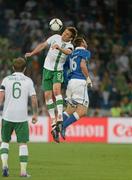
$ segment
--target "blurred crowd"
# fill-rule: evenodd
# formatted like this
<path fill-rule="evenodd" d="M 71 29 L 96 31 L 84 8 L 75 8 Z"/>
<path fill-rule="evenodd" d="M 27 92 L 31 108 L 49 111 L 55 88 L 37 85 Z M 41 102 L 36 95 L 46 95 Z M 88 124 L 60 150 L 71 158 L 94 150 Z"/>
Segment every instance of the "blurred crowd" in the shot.
<path fill-rule="evenodd" d="M 0 81 L 5 76 L 12 72 L 11 65 L 11 60 L 15 57 L 20 56 L 24 56 L 25 52 L 32 50 L 39 42 L 43 41 L 54 33 L 49 28 L 49 21 L 55 17 L 60 18 L 65 26 L 73 26 L 77 27 L 79 34 L 84 36 L 87 40 L 89 45 L 89 49 L 92 53 L 92 56 L 89 68 L 94 85 L 93 89 L 89 89 L 90 105 L 90 109 L 88 113 L 89 116 L 98 116 L 127 117 L 132 116 L 132 23 L 132 4 L 131 0 L 110 0 L 65 0 L 61 1 L 57 0 L 26 0 L 20 1 L 0 0 Z M 40 54 L 28 60 L 28 67 L 26 73 L 28 75 L 32 78 L 35 84 L 39 103 L 39 108 L 40 114 L 44 115 L 46 111 L 41 88 L 41 78 L 44 58 L 46 54 L 46 50 Z"/>

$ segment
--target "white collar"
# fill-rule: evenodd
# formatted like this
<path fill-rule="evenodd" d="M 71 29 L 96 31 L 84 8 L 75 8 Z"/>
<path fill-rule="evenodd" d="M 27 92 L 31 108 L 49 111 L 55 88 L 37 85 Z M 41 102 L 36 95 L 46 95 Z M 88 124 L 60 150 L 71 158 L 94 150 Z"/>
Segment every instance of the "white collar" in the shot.
<path fill-rule="evenodd" d="M 24 75 L 23 72 L 14 72 L 13 75 L 20 74 L 20 75 Z"/>
<path fill-rule="evenodd" d="M 74 49 L 84 49 L 85 50 L 87 48 L 81 47 L 77 47 Z"/>

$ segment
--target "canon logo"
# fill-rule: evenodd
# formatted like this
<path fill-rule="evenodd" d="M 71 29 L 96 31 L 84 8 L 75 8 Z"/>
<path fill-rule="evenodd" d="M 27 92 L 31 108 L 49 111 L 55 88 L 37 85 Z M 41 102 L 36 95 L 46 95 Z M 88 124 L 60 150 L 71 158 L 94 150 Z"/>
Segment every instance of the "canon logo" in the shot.
<path fill-rule="evenodd" d="M 104 137 L 104 126 L 98 125 L 92 126 L 94 125 L 87 125 L 89 126 L 81 125 L 77 125 L 75 126 L 71 126 L 67 129 L 66 133 L 67 137 Z"/>
<path fill-rule="evenodd" d="M 119 137 L 125 136 L 130 137 L 132 136 L 132 126 L 130 126 L 123 124 L 118 124 L 116 125 L 115 125 L 113 130 L 115 135 Z"/>

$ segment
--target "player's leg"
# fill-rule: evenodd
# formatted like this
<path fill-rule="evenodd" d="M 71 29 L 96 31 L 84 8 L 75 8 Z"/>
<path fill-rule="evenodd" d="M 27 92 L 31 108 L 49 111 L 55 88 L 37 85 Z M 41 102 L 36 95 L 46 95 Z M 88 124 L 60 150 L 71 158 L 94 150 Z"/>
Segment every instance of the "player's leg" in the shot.
<path fill-rule="evenodd" d="M 51 126 L 52 128 L 51 133 L 55 142 L 59 142 L 59 135 L 57 129 L 56 119 L 55 114 L 55 108 L 54 103 L 52 97 L 52 91 L 45 91 L 44 95 L 45 94 L 46 107 L 47 105 L 48 112 L 50 116 L 51 122 Z"/>
<path fill-rule="evenodd" d="M 83 105 L 79 104 L 78 104 L 76 109 L 74 113 L 69 116 L 64 122 L 63 124 L 63 128 L 65 129 L 70 125 L 75 122 L 79 119 L 85 115 L 86 115 L 87 109 L 87 107 Z"/>
<path fill-rule="evenodd" d="M 2 141 L 0 149 L 0 153 L 2 162 L 2 175 L 6 177 L 7 176 L 9 176 L 8 163 L 8 159 L 9 147 L 9 143 L 11 139 L 11 135 L 13 131 L 13 124 L 10 122 L 6 121 L 2 119 L 2 123 L 1 132 Z"/>
<path fill-rule="evenodd" d="M 71 79 L 68 83 L 66 91 L 66 102 L 67 106 L 64 112 L 63 113 L 63 122 L 64 120 L 63 124 L 64 123 L 66 119 L 70 117 L 70 113 L 71 115 L 75 110 L 76 106 L 72 103 L 72 99 L 74 92 L 76 88 L 75 85 L 76 87 L 76 83 L 75 82 L 73 83 Z"/>
<path fill-rule="evenodd" d="M 73 105 L 69 103 L 67 103 L 67 106 L 64 112 L 63 113 L 63 122 L 68 118 L 69 118 L 70 115 L 73 114 L 73 113 L 76 109 L 77 108 Z"/>
<path fill-rule="evenodd" d="M 57 71 L 59 72 L 54 72 L 53 85 L 53 92 L 55 97 L 57 110 L 57 125 L 59 129 L 60 132 L 62 128 L 63 114 L 62 116 L 63 112 L 63 99 L 61 89 L 61 84 L 63 81 L 63 76 L 62 71 Z"/>
<path fill-rule="evenodd" d="M 70 115 L 74 113 L 75 109 L 76 109 L 74 105 L 73 107 L 72 105 L 68 103 L 66 108 L 64 112 L 63 113 L 63 120 L 62 129 L 60 133 L 62 138 L 65 140 L 65 130 L 64 126 L 65 122 L 70 116 Z"/>
<path fill-rule="evenodd" d="M 28 156 L 28 147 L 26 143 L 21 143 L 19 146 L 19 152 L 20 166 L 20 176 L 23 177 L 29 177 L 32 176 L 27 173 Z"/>
<path fill-rule="evenodd" d="M 55 106 L 52 95 L 52 91 L 48 90 L 49 91 L 45 91 L 44 94 L 46 104 L 48 111 L 51 121 L 51 125 L 53 128 L 56 124 L 55 110 Z"/>
<path fill-rule="evenodd" d="M 20 168 L 20 176 L 25 177 L 29 177 L 30 175 L 29 176 L 27 172 L 28 156 L 28 148 L 27 143 L 29 140 L 29 130 L 28 123 L 27 121 L 23 121 L 25 122 L 15 123 L 15 130 L 17 138 L 17 142 L 19 143 L 19 152 Z"/>
<path fill-rule="evenodd" d="M 62 116 L 63 112 L 63 99 L 61 93 L 61 84 L 59 83 L 54 83 L 53 88 L 54 95 L 56 100 L 57 115 L 57 126 L 59 129 L 60 132 L 62 128 L 63 114 Z"/>
<path fill-rule="evenodd" d="M 57 129 L 56 121 L 55 112 L 55 107 L 52 97 L 52 91 L 45 91 L 44 96 L 45 94 L 46 107 L 47 105 L 48 112 L 50 116 L 51 122 L 51 126 L 52 128 L 51 133 L 53 137 L 54 141 L 59 143 L 59 135 Z"/>
<path fill-rule="evenodd" d="M 73 88 L 74 84 L 72 84 L 69 80 L 66 92 L 66 102 L 67 106 L 64 112 L 63 111 L 63 124 L 64 124 L 64 122 L 65 122 L 67 118 L 69 118 L 71 114 L 75 111 L 75 107 L 76 106 L 72 105 L 71 98 L 72 100 Z M 65 139 L 65 130 L 64 125 L 63 126 L 62 124 L 62 131 L 60 133 L 63 139 Z"/>
<path fill-rule="evenodd" d="M 43 72 L 42 87 L 42 88 L 44 92 L 44 99 L 46 103 L 47 108 L 52 122 L 50 123 L 54 125 L 55 123 L 56 125 L 55 110 L 55 106 L 53 100 L 53 92 L 52 94 L 53 88 L 53 81 L 52 83 L 53 79 L 52 81 L 53 76 L 53 72 L 46 69 L 44 69 Z"/>
<path fill-rule="evenodd" d="M 59 135 L 56 129 L 56 122 L 55 111 L 55 107 L 53 99 L 53 95 L 52 91 L 53 87 L 53 82 L 52 84 L 53 78 L 52 80 L 53 76 L 53 72 L 52 72 L 48 70 L 44 69 L 43 72 L 42 89 L 43 87 L 44 93 L 44 97 L 48 111 L 51 121 L 52 130 L 51 133 L 53 137 L 53 139 L 57 142 L 59 142 Z"/>
<path fill-rule="evenodd" d="M 76 108 L 75 112 L 68 117 L 63 123 L 63 126 L 64 132 L 66 128 L 71 124 L 75 122 L 87 113 L 87 109 L 89 104 L 88 92 L 87 91 L 86 82 L 82 80 L 70 80 L 68 84 L 66 95 L 67 94 L 71 100 L 71 103 L 76 106 Z M 71 93 L 71 96 L 68 95 Z"/>

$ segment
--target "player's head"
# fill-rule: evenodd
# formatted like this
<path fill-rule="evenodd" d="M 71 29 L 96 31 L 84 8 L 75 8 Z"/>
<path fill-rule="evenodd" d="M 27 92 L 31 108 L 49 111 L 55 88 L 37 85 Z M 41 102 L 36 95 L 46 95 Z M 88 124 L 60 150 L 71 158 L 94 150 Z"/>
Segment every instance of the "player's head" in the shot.
<path fill-rule="evenodd" d="M 88 45 L 86 41 L 83 37 L 77 37 L 74 41 L 74 46 L 77 47 L 83 47 L 87 49 Z"/>
<path fill-rule="evenodd" d="M 26 62 L 24 58 L 20 57 L 16 58 L 13 60 L 13 70 L 16 72 L 24 72 L 26 68 Z"/>
<path fill-rule="evenodd" d="M 62 34 L 62 40 L 66 42 L 72 41 L 76 38 L 77 34 L 77 29 L 74 27 L 67 27 Z"/>

